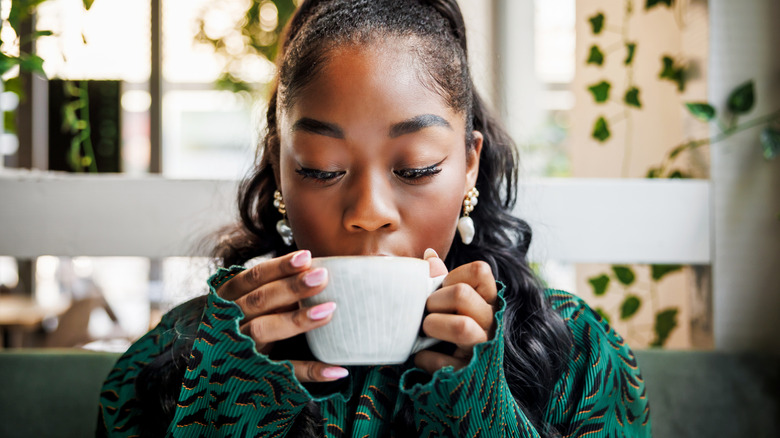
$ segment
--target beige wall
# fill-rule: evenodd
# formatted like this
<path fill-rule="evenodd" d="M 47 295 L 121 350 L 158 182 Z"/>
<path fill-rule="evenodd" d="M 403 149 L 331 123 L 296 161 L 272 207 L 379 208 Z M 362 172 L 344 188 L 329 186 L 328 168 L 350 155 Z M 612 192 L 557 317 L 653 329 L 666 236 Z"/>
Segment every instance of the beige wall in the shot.
<path fill-rule="evenodd" d="M 644 9 L 644 1 L 633 1 L 634 13 L 626 19 L 626 0 L 577 0 L 577 70 L 572 87 L 576 100 L 572 116 L 571 149 L 573 177 L 622 177 L 643 178 L 650 167 L 657 165 L 674 146 L 691 139 L 706 137 L 709 133 L 707 126 L 688 115 L 683 102 L 706 101 L 706 70 L 708 58 L 708 15 L 705 1 L 677 1 L 674 8 L 659 6 L 648 11 Z M 708 268 L 688 268 L 665 277 L 657 283 L 649 279 L 649 269 L 646 265 L 633 267 L 638 276 L 636 283 L 625 290 L 613 280 L 606 296 L 594 297 L 588 278 L 610 272 L 610 265 L 582 265 L 577 268 L 577 289 L 591 305 L 605 309 L 616 327 L 636 349 L 646 347 L 655 337 L 653 330 L 656 312 L 668 308 L 678 308 L 678 327 L 672 333 L 665 346 L 671 348 L 707 347 L 712 345 L 711 322 L 711 300 L 709 288 Z M 672 81 L 658 79 L 663 55 L 669 55 L 689 66 L 691 73 L 684 92 L 680 93 Z M 681 158 L 680 165 L 685 172 L 700 178 L 708 176 L 708 159 L 706 151 Z M 639 296 L 644 302 L 637 315 L 627 321 L 619 320 L 619 308 L 627 293 Z M 610 101 L 599 104 L 595 102 L 587 87 L 603 80 L 611 82 Z M 604 144 L 592 138 L 593 124 L 600 115 L 610 122 L 611 136 Z M 623 105 L 623 96 L 629 84 L 629 77 L 640 90 L 641 109 Z M 604 66 L 597 66 L 586 62 L 592 44 L 597 44 L 605 54 Z M 588 18 L 602 11 L 606 17 L 605 29 L 598 35 L 593 35 Z M 624 37 L 638 44 L 632 69 L 626 69 Z"/>

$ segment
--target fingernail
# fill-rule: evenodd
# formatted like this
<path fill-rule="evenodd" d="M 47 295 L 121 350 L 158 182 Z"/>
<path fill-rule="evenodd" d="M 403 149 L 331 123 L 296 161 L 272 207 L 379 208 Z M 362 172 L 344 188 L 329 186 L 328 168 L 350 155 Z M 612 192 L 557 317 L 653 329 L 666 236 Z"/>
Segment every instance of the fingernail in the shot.
<path fill-rule="evenodd" d="M 338 379 L 346 377 L 349 373 L 347 369 L 339 367 L 328 367 L 330 368 L 325 368 L 322 372 L 323 377 L 331 379 Z"/>
<path fill-rule="evenodd" d="M 306 285 L 310 287 L 314 287 L 319 285 L 323 283 L 327 277 L 327 273 L 326 269 L 322 268 L 318 268 L 311 271 L 304 275 L 303 280 Z"/>
<path fill-rule="evenodd" d="M 291 265 L 296 268 L 304 267 L 311 259 L 311 255 L 310 251 L 306 250 L 302 250 L 297 253 L 292 257 L 291 261 Z"/>
<path fill-rule="evenodd" d="M 332 302 L 322 304 L 318 305 L 308 310 L 307 315 L 310 319 L 315 320 L 320 320 L 325 318 L 334 312 L 336 308 L 336 303 Z"/>
<path fill-rule="evenodd" d="M 423 258 L 426 260 L 433 257 L 438 258 L 438 254 L 437 253 L 434 249 L 430 248 L 429 248 L 425 250 Z"/>

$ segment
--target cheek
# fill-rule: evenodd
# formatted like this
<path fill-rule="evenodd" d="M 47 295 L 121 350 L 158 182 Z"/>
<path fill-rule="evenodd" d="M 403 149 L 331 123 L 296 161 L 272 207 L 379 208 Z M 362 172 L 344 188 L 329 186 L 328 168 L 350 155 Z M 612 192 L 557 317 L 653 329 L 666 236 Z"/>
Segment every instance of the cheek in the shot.
<path fill-rule="evenodd" d="M 416 251 L 420 253 L 429 247 L 433 247 L 443 259 L 448 252 L 457 228 L 457 223 L 462 207 L 461 185 L 456 185 L 454 181 L 446 186 L 447 190 L 440 190 L 430 196 L 417 200 L 412 208 L 408 209 L 408 218 L 407 222 L 414 240 L 419 246 Z"/>

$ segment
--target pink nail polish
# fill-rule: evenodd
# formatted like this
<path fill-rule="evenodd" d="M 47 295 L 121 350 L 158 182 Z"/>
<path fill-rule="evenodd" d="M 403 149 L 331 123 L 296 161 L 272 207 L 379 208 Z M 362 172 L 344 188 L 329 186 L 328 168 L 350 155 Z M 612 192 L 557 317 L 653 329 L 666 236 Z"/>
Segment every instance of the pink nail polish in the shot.
<path fill-rule="evenodd" d="M 336 308 L 336 303 L 332 302 L 322 304 L 318 305 L 308 310 L 307 315 L 310 319 L 315 320 L 320 320 L 325 318 L 334 312 Z"/>
<path fill-rule="evenodd" d="M 322 374 L 325 378 L 334 379 L 338 379 L 346 377 L 349 373 L 347 369 L 339 367 L 330 367 L 323 370 Z"/>
<path fill-rule="evenodd" d="M 293 256 L 291 260 L 291 265 L 296 268 L 304 267 L 311 259 L 311 255 L 310 251 L 306 250 L 302 250 Z"/>
<path fill-rule="evenodd" d="M 307 286 L 312 287 L 318 286 L 324 282 L 327 276 L 327 271 L 323 268 L 317 268 L 306 274 L 303 279 L 304 282 Z"/>

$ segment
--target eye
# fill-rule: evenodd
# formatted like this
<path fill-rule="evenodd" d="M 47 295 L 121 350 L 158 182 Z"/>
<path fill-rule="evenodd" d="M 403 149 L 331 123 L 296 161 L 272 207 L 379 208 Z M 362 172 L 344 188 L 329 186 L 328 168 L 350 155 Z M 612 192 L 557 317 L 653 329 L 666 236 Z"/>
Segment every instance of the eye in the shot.
<path fill-rule="evenodd" d="M 442 169 L 438 166 L 442 163 L 437 163 L 428 167 L 418 168 L 409 168 L 393 171 L 397 176 L 412 183 L 420 183 L 440 173 Z"/>
<path fill-rule="evenodd" d="M 305 168 L 300 168 L 295 171 L 304 179 L 310 179 L 315 180 L 315 182 L 325 183 L 333 181 L 346 173 L 343 171 L 326 171 L 317 169 Z"/>

